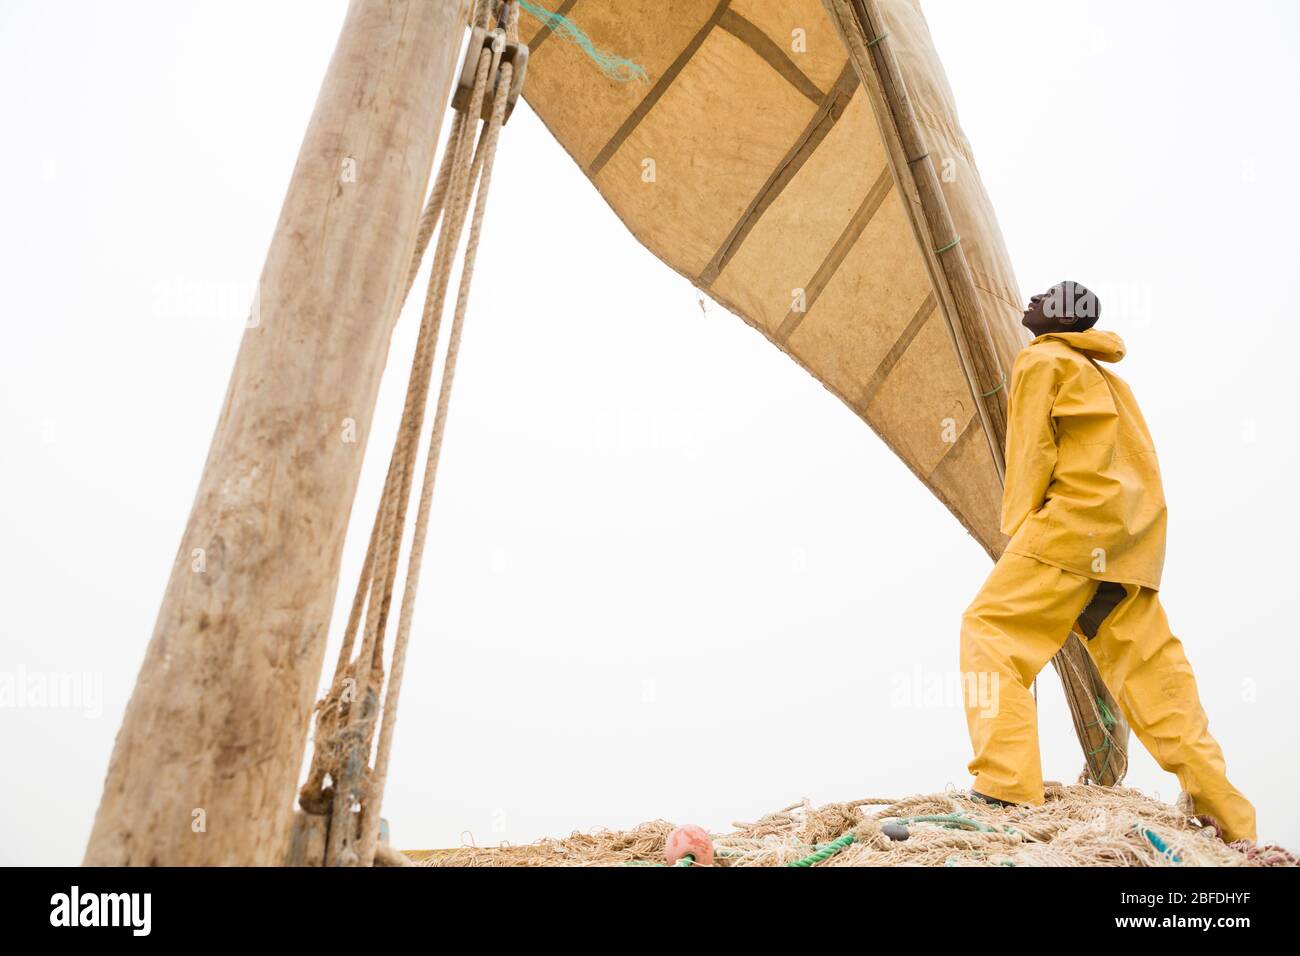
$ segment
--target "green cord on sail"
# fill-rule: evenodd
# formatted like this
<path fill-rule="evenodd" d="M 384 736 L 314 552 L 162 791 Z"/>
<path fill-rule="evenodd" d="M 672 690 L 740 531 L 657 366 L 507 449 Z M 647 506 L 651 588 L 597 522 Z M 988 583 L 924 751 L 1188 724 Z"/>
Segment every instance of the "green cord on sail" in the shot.
<path fill-rule="evenodd" d="M 607 78 L 620 83 L 647 79 L 646 71 L 639 65 L 621 56 L 599 49 L 580 27 L 563 15 L 546 9 L 528 0 L 518 0 L 521 9 L 538 20 L 556 36 L 579 47 Z"/>

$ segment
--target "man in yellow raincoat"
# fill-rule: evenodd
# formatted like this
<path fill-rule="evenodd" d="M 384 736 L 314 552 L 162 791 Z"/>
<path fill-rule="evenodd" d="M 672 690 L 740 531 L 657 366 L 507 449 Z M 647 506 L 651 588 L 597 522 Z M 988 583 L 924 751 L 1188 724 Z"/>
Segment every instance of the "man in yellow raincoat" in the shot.
<path fill-rule="evenodd" d="M 1100 312 L 1096 296 L 1077 283 L 1064 282 L 1032 298 L 1022 322 L 1036 337 L 1018 355 L 1011 375 L 1002 530 L 1011 542 L 962 619 L 961 668 L 968 686 L 997 686 L 995 707 L 968 694 L 966 713 L 975 755 L 968 768 L 976 779 L 971 795 L 992 803 L 1041 804 L 1044 800 L 1032 683 L 1076 626 L 1134 732 L 1164 769 L 1176 775 L 1198 813 L 1215 818 L 1227 840 L 1256 839 L 1255 809 L 1228 780 L 1221 748 L 1209 732 L 1193 674 L 1180 642 L 1171 632 L 1158 598 L 1165 548 L 1166 510 L 1155 451 L 1146 425 L 1127 384 L 1100 364 L 1120 361 L 1125 349 L 1118 335 L 1093 328 Z"/>

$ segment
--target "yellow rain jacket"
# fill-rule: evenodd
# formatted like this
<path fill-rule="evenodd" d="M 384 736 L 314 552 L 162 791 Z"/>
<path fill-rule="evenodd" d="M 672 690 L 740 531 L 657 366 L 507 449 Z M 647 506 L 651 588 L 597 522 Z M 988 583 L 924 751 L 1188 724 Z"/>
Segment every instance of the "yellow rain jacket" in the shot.
<path fill-rule="evenodd" d="M 1117 363 L 1126 354 L 1122 340 L 1114 333 L 1095 330 L 1072 333 L 1052 333 L 1037 337 L 1016 357 L 1011 377 L 1002 531 L 1012 538 L 1006 550 L 1097 580 L 1159 588 L 1166 544 L 1166 510 L 1154 445 L 1128 384 L 1098 363 Z"/>

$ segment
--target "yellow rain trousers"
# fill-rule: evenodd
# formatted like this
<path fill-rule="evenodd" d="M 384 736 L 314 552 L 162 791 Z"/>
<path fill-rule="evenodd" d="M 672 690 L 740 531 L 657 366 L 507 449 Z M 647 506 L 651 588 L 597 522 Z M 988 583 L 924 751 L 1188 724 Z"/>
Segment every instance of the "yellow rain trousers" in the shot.
<path fill-rule="evenodd" d="M 1042 804 L 1043 789 L 1032 681 L 1063 644 L 1076 623 L 1101 674 L 1139 740 L 1193 798 L 1195 812 L 1213 815 L 1229 840 L 1256 837 L 1254 807 L 1228 782 L 1223 754 L 1211 733 L 1182 644 L 1171 632 L 1157 594 L 1164 555 L 1165 507 L 1153 445 L 1132 395 L 1122 380 L 1097 366 L 1097 360 L 1113 362 L 1124 356 L 1123 343 L 1112 333 L 1094 331 L 1039 336 L 1017 356 L 1011 383 L 1003 530 L 1012 540 L 963 618 L 960 665 L 966 682 L 966 715 L 975 755 L 969 766 L 978 793 L 1014 803 Z"/>

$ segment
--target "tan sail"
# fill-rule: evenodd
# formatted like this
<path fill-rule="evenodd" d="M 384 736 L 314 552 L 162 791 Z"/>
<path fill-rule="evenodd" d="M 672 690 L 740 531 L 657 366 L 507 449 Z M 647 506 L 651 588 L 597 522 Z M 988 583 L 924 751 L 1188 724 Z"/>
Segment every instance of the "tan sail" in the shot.
<path fill-rule="evenodd" d="M 617 0 L 566 0 L 552 9 L 578 22 L 596 47 L 616 51 L 645 70 L 643 82 L 615 82 L 594 68 L 587 51 L 558 37 L 534 15 L 521 19 L 521 36 L 531 44 L 526 99 L 635 236 L 661 259 L 766 336 L 859 415 L 995 558 L 1007 543 L 999 528 L 1006 374 L 1028 335 L 1020 326 L 1021 298 L 1004 244 L 920 7 L 911 0 Z M 1072 638 L 1055 661 L 1094 780 L 1112 784 L 1123 777 L 1127 729 L 1085 650 Z M 904 89 L 892 92 L 871 48 L 887 40 L 889 67 Z M 929 163 L 935 195 L 917 189 L 917 162 Z M 898 98 L 910 126 L 900 136 Z"/>
<path fill-rule="evenodd" d="M 597 44 L 630 58 L 647 71 L 646 82 L 614 83 L 597 71 L 581 49 L 551 36 L 536 37 L 540 21 L 524 16 L 520 32 L 533 43 L 525 97 L 634 234 L 660 258 L 763 333 L 863 418 L 992 554 L 1005 544 L 998 530 L 999 474 L 913 224 L 915 216 L 891 175 L 886 146 L 842 41 L 819 0 L 773 3 L 762 0 L 580 0 L 559 5 Z M 916 109 L 942 170 L 951 177 L 943 187 L 978 289 L 979 302 L 1004 369 L 1026 339 L 1017 323 L 1021 310 L 1014 275 L 920 11 L 910 2 L 885 4 Z"/>

